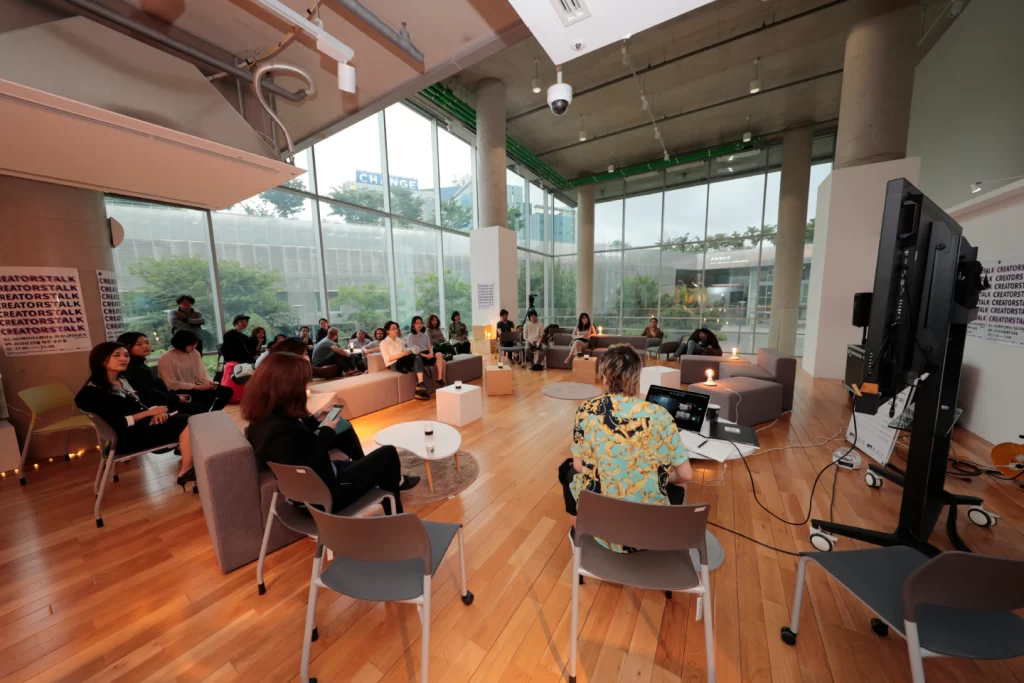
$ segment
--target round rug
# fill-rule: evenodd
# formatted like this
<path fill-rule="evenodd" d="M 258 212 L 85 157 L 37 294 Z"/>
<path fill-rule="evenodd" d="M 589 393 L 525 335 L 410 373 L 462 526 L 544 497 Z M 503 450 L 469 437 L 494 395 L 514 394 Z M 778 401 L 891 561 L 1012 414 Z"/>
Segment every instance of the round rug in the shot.
<path fill-rule="evenodd" d="M 425 462 L 409 450 L 398 448 L 402 473 L 421 477 L 421 482 L 411 490 L 401 492 L 402 507 L 414 507 L 424 505 L 451 497 L 467 489 L 479 476 L 479 464 L 472 454 L 461 449 L 459 453 L 461 472 L 457 471 L 454 457 L 431 461 L 431 470 L 434 486 L 434 492 L 430 491 L 426 475 Z"/>
<path fill-rule="evenodd" d="M 725 558 L 725 554 L 724 549 L 719 540 L 708 530 L 706 533 L 706 546 L 707 550 L 709 571 L 714 570 L 721 566 Z M 694 568 L 698 575 L 700 574 L 700 564 L 698 551 L 691 548 L 690 553 Z M 404 502 L 404 493 L 403 495 L 403 504 Z"/>
<path fill-rule="evenodd" d="M 575 400 L 579 400 L 595 398 L 601 395 L 601 390 L 595 385 L 571 382 L 559 382 L 546 385 L 541 388 L 541 392 L 547 396 L 558 399 Z"/>

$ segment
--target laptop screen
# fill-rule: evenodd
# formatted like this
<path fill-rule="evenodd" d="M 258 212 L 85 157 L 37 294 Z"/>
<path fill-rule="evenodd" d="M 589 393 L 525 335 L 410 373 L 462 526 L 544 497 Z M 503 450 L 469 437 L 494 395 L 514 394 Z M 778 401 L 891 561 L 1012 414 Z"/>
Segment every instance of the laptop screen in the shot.
<path fill-rule="evenodd" d="M 687 391 L 660 386 L 652 385 L 646 397 L 646 401 L 660 405 L 665 408 L 673 418 L 678 428 L 695 432 L 699 432 L 705 417 L 710 401 L 710 396 Z"/>

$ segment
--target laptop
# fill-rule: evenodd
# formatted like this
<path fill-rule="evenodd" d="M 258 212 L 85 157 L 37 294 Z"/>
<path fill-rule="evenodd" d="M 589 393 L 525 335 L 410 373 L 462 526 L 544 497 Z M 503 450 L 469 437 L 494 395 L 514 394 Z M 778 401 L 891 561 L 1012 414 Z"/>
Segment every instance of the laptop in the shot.
<path fill-rule="evenodd" d="M 704 421 L 710 401 L 710 396 L 656 385 L 652 385 L 649 389 L 645 400 L 660 405 L 665 408 L 674 419 L 676 425 L 679 429 L 694 432 L 699 432 Z"/>

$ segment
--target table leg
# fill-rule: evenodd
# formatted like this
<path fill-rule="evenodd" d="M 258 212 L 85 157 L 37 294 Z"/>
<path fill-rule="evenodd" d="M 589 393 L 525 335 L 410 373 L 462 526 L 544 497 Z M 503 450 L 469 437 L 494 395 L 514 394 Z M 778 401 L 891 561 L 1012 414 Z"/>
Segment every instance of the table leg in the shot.
<path fill-rule="evenodd" d="M 428 487 L 431 493 L 434 493 L 434 488 L 431 469 L 429 461 L 425 460 L 424 462 L 425 466 L 426 475 L 428 483 Z"/>
<path fill-rule="evenodd" d="M 461 473 L 461 466 L 459 458 L 459 454 L 457 450 L 454 456 L 456 464 L 457 470 L 457 472 Z"/>

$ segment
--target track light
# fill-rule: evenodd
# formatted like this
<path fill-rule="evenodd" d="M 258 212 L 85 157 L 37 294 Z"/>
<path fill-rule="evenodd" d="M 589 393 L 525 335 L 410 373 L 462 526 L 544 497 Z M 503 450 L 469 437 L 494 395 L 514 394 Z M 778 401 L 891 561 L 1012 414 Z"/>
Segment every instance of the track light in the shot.
<path fill-rule="evenodd" d="M 582 115 L 580 118 L 580 122 L 579 141 L 584 143 L 587 139 L 587 135 L 585 131 L 584 122 L 584 118 Z"/>
<path fill-rule="evenodd" d="M 536 56 L 534 60 L 535 68 L 535 75 L 532 81 L 532 91 L 535 95 L 541 93 L 542 89 L 540 82 L 539 75 L 539 62 Z"/>
<path fill-rule="evenodd" d="M 641 103 L 642 101 L 641 107 L 643 111 L 647 111 L 649 107 L 649 103 L 645 95 L 641 93 Z"/>
<path fill-rule="evenodd" d="M 607 168 L 608 173 L 613 173 L 615 169 L 614 164 L 609 164 Z"/>
<path fill-rule="evenodd" d="M 971 190 L 972 194 L 980 193 L 982 184 L 979 180 L 979 182 L 975 182 L 971 184 Z"/>
<path fill-rule="evenodd" d="M 762 90 L 763 84 L 759 76 L 759 58 L 756 58 L 754 64 L 754 79 L 750 81 L 749 88 L 750 94 L 756 94 Z"/>
<path fill-rule="evenodd" d="M 752 135 L 751 131 L 747 130 L 747 131 L 743 133 L 742 140 L 745 144 L 752 140 Z M 748 114 L 746 117 L 746 123 L 749 128 L 750 118 Z"/>

